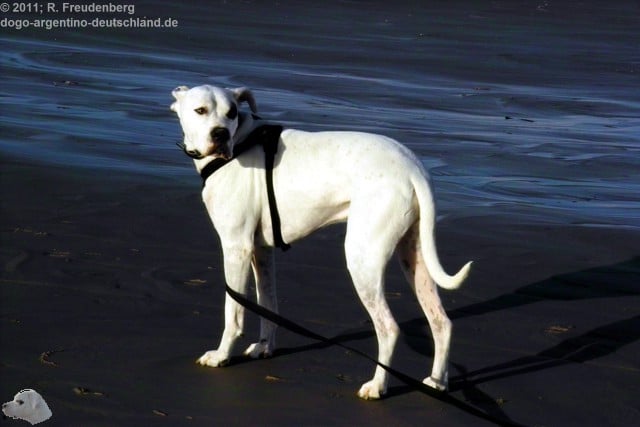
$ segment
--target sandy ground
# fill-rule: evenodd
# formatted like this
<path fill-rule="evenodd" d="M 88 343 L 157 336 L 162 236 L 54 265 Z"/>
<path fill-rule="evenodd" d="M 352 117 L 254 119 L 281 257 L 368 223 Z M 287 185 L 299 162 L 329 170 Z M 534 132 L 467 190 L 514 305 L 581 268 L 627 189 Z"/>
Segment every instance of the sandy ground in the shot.
<path fill-rule="evenodd" d="M 2 169 L 1 329 L 0 390 L 7 401 L 21 388 L 34 387 L 46 398 L 55 416 L 46 425 L 59 426 L 220 425 L 320 426 L 329 425 L 489 425 L 392 380 L 387 398 L 379 402 L 361 402 L 354 393 L 373 371 L 371 364 L 342 349 L 318 344 L 281 330 L 278 351 L 272 359 L 249 362 L 238 356 L 227 369 L 200 368 L 193 362 L 206 350 L 214 348 L 221 332 L 223 287 L 219 247 L 199 199 L 198 177 L 188 184 L 136 175 L 114 175 L 90 170 L 34 166 L 7 159 Z M 439 223 L 438 240 L 442 263 L 452 272 L 469 258 L 477 261 L 471 279 L 458 291 L 440 293 L 455 326 L 451 358 L 451 394 L 497 416 L 530 426 L 631 425 L 640 423 L 640 308 L 638 228 L 563 225 L 536 226 L 519 223 L 512 215 L 474 216 L 472 212 L 460 212 Z M 341 252 L 342 227 L 332 227 L 314 235 L 277 258 L 281 312 L 309 328 L 371 353 L 376 351 L 371 326 L 350 285 Z M 432 345 L 426 322 L 394 262 L 388 268 L 388 297 L 403 332 L 393 366 L 419 379 L 430 371 Z M 257 318 L 249 315 L 246 344 L 257 334 Z"/>

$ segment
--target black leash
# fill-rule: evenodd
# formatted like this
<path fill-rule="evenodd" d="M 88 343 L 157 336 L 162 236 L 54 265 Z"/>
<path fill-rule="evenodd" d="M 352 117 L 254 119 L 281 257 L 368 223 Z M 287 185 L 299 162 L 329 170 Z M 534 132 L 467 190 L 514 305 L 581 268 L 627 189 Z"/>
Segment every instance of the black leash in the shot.
<path fill-rule="evenodd" d="M 265 167 L 267 192 L 274 239 L 274 245 L 284 251 L 290 249 L 290 245 L 284 242 L 281 231 L 281 223 L 276 201 L 273 183 L 273 170 L 280 137 L 283 127 L 278 125 L 262 125 L 253 130 L 243 141 L 235 146 L 233 152 L 233 158 L 239 157 L 242 154 L 257 145 L 262 145 L 265 153 Z M 203 183 L 203 189 L 207 180 L 211 175 L 231 161 L 221 158 L 216 158 L 203 167 L 200 173 Z"/>
<path fill-rule="evenodd" d="M 226 292 L 237 302 L 246 308 L 266 319 L 290 331 L 302 336 L 329 344 L 338 346 L 373 362 L 410 387 L 444 403 L 451 405 L 463 411 L 497 425 L 513 427 L 525 427 L 523 425 L 507 419 L 502 419 L 487 413 L 456 398 L 445 392 L 438 391 L 411 377 L 380 362 L 376 359 L 361 351 L 343 344 L 334 338 L 328 338 L 309 330 L 290 320 L 285 318 L 278 314 L 271 311 L 248 299 L 226 285 Z"/>

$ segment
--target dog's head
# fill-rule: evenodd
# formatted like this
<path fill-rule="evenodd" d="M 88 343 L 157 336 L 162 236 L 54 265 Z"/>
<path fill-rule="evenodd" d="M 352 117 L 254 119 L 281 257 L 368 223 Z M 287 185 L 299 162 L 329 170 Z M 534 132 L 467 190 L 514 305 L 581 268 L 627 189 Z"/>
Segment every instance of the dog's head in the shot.
<path fill-rule="evenodd" d="M 235 137 L 239 127 L 239 104 L 247 101 L 253 113 L 258 112 L 253 95 L 248 88 L 227 89 L 204 85 L 189 89 L 186 85 L 178 87 L 171 92 L 175 100 L 170 109 L 177 113 L 184 133 L 184 141 L 182 147 L 186 154 L 195 159 L 201 159 L 208 156 L 221 157 L 229 160 L 232 156 Z"/>
<path fill-rule="evenodd" d="M 47 404 L 39 393 L 31 389 L 25 389 L 17 393 L 12 401 L 4 403 L 2 406 L 2 412 L 8 417 L 25 420 L 32 424 L 37 424 L 50 418 L 52 413 Z"/>

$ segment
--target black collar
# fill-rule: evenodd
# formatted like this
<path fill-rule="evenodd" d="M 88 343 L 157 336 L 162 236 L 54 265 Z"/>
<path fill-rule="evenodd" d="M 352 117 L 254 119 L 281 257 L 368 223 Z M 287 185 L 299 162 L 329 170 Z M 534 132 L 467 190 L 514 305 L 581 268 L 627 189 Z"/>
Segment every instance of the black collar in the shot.
<path fill-rule="evenodd" d="M 232 159 L 215 158 L 201 169 L 200 174 L 203 181 L 203 188 L 206 184 L 206 181 L 211 175 L 231 161 L 255 146 L 262 145 L 265 149 L 275 143 L 276 148 L 283 127 L 279 125 L 261 125 L 252 131 L 245 139 L 234 146 Z"/>

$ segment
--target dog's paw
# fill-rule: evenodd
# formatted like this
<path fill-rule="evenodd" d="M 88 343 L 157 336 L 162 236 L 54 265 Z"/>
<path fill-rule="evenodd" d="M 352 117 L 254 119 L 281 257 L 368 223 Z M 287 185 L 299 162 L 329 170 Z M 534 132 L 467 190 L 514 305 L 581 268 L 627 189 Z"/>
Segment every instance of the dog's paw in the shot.
<path fill-rule="evenodd" d="M 263 358 L 269 358 L 272 354 L 272 350 L 271 346 L 265 340 L 260 342 L 251 344 L 245 351 L 243 355 L 248 356 L 254 359 Z"/>
<path fill-rule="evenodd" d="M 204 355 L 199 358 L 196 363 L 204 366 L 217 367 L 221 367 L 226 366 L 229 362 L 229 358 L 227 354 L 224 354 L 216 350 L 210 350 L 212 351 L 207 351 Z"/>
<path fill-rule="evenodd" d="M 424 384 L 436 390 L 441 391 L 447 391 L 448 387 L 447 381 L 438 380 L 431 377 L 428 377 L 423 380 L 423 384 Z"/>
<path fill-rule="evenodd" d="M 375 400 L 380 399 L 382 395 L 384 395 L 386 391 L 384 387 L 378 381 L 372 380 L 362 385 L 362 386 L 358 392 L 359 397 L 365 400 Z"/>

